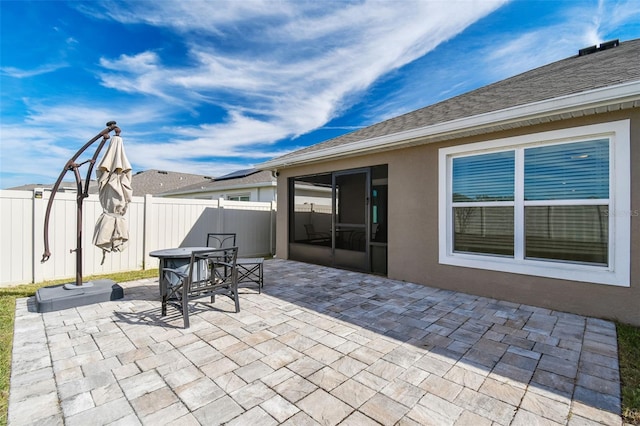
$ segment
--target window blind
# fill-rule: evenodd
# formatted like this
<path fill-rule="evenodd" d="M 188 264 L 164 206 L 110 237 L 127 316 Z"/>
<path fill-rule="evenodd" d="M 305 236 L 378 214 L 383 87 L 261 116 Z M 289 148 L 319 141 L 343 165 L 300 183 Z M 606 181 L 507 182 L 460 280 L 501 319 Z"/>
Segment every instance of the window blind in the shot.
<path fill-rule="evenodd" d="M 514 151 L 507 151 L 459 158 L 454 158 L 452 166 L 453 180 L 453 202 L 514 201 L 514 163 L 515 156 Z"/>
<path fill-rule="evenodd" d="M 525 149 L 525 180 L 524 184 L 525 200 L 565 200 L 588 199 L 609 199 L 609 141 L 605 139 L 582 142 L 544 146 Z"/>

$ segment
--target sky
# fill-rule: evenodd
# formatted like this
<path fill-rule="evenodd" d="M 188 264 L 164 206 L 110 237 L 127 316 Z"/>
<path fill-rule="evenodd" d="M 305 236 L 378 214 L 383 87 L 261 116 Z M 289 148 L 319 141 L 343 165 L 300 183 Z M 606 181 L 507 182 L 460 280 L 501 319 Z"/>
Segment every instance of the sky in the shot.
<path fill-rule="evenodd" d="M 578 0 L 389 0 L 348 0 L 68 1 L 0 1 L 0 188 L 55 182 L 70 158 L 112 120 L 117 121 L 134 172 L 155 169 L 219 177 L 236 170 L 246 169 L 276 157 L 449 98 L 575 54 L 582 48 L 613 39 L 623 41 L 640 38 L 640 1 Z M 90 158 L 97 147 L 97 142 L 78 161 Z M 64 180 L 74 180 L 69 172 Z"/>

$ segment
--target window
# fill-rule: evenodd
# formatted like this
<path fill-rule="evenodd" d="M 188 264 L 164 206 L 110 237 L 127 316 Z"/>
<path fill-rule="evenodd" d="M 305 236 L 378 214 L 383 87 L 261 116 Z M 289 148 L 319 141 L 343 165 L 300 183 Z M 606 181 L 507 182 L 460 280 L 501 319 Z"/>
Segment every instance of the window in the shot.
<path fill-rule="evenodd" d="M 453 191 L 452 196 L 453 204 L 454 252 L 471 252 L 513 256 L 514 252 L 514 158 L 514 151 L 501 152 L 453 158 Z"/>
<path fill-rule="evenodd" d="M 234 201 L 250 201 L 250 195 L 231 195 L 227 197 L 227 200 Z"/>
<path fill-rule="evenodd" d="M 500 140 L 441 149 L 439 199 L 440 219 L 440 263 L 582 281 L 629 286 L 630 208 L 629 121 L 620 121 Z"/>

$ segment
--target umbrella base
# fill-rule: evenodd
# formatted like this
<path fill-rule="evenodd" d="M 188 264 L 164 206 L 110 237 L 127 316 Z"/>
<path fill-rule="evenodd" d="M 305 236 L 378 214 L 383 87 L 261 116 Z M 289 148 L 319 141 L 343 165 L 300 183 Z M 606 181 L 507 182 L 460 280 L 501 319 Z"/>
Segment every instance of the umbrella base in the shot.
<path fill-rule="evenodd" d="M 36 293 L 35 299 L 37 312 L 41 313 L 61 310 L 98 303 L 120 299 L 124 297 L 124 289 L 114 281 L 105 279 L 106 280 L 99 280 L 91 281 L 92 285 L 86 285 L 86 283 L 81 286 L 67 284 L 40 288 Z"/>
<path fill-rule="evenodd" d="M 81 286 L 79 286 L 75 283 L 67 283 L 63 285 L 64 290 L 68 290 L 81 289 L 90 287 L 94 286 L 92 281 L 87 281 L 89 282 L 83 282 Z"/>

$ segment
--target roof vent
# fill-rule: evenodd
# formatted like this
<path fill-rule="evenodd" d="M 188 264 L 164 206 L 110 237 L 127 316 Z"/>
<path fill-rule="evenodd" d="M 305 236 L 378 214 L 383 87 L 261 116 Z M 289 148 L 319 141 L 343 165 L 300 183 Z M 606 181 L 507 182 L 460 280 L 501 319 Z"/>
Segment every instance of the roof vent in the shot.
<path fill-rule="evenodd" d="M 604 50 L 619 46 L 619 39 L 615 39 L 607 42 L 601 43 L 599 47 L 599 50 Z"/>
<path fill-rule="evenodd" d="M 158 171 L 159 174 L 163 174 L 167 175 L 169 173 L 166 171 Z"/>
<path fill-rule="evenodd" d="M 579 51 L 578 56 L 583 56 L 588 55 L 594 53 L 598 51 L 606 50 L 615 47 L 619 46 L 619 39 L 615 39 L 607 42 L 602 43 L 599 45 L 595 45 L 581 49 Z"/>

